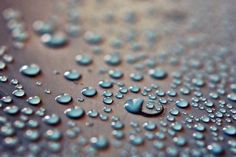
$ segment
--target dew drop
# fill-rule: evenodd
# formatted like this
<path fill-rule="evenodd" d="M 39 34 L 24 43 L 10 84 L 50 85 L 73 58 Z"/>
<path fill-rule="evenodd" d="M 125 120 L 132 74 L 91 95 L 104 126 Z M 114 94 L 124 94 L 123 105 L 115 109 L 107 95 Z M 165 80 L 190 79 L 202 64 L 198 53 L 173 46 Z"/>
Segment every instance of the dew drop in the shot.
<path fill-rule="evenodd" d="M 157 79 L 162 79 L 166 78 L 167 74 L 167 72 L 165 70 L 161 69 L 150 69 L 149 72 L 149 74 L 152 78 Z"/>
<path fill-rule="evenodd" d="M 75 70 L 69 70 L 64 73 L 64 77 L 68 80 L 73 81 L 77 80 L 81 78 L 81 74 L 77 71 Z"/>
<path fill-rule="evenodd" d="M 109 146 L 109 142 L 108 142 L 107 138 L 106 138 L 103 136 L 99 136 L 97 137 L 92 137 L 90 140 L 90 142 L 93 148 L 94 147 L 96 149 L 101 150 L 105 149 Z"/>
<path fill-rule="evenodd" d="M 97 94 L 97 90 L 95 88 L 88 86 L 90 87 L 87 87 L 83 88 L 81 92 L 84 96 L 88 97 L 92 97 L 96 95 Z"/>
<path fill-rule="evenodd" d="M 188 101 L 187 101 L 183 99 L 179 100 L 176 101 L 176 106 L 180 108 L 187 108 L 189 105 Z"/>
<path fill-rule="evenodd" d="M 72 101 L 72 97 L 67 93 L 62 93 L 64 94 L 61 94 L 57 96 L 56 97 L 55 99 L 58 103 L 63 104 L 67 104 L 71 102 Z"/>
<path fill-rule="evenodd" d="M 83 108 L 79 107 L 76 106 L 76 107 L 66 109 L 64 112 L 68 118 L 74 119 L 78 119 L 83 117 L 85 112 Z"/>
<path fill-rule="evenodd" d="M 20 72 L 26 76 L 32 77 L 37 76 L 40 72 L 41 70 L 39 66 L 35 64 L 31 64 L 29 65 L 24 65 L 20 68 Z"/>

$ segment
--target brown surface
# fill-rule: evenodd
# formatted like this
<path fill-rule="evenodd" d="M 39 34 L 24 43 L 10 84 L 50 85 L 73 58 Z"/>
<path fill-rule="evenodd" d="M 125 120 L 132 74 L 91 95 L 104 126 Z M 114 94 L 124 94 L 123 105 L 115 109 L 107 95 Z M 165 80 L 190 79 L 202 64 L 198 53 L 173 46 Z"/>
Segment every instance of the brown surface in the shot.
<path fill-rule="evenodd" d="M 43 101 L 42 106 L 46 108 L 48 114 L 55 113 L 62 115 L 64 111 L 68 106 L 58 105 L 54 100 L 55 96 L 65 92 L 71 94 L 75 100 L 69 106 L 78 104 L 84 107 L 86 111 L 93 109 L 101 111 L 104 105 L 102 103 L 102 90 L 98 87 L 97 82 L 102 79 L 110 79 L 107 75 L 96 77 L 101 66 L 112 69 L 103 62 L 103 55 L 113 52 L 108 42 L 115 36 L 119 36 L 119 32 L 126 30 L 126 25 L 118 21 L 114 24 L 108 25 L 98 21 L 91 20 L 92 18 L 99 17 L 103 12 L 112 11 L 110 6 L 115 6 L 114 10 L 118 12 L 118 16 L 122 15 L 123 11 L 129 9 L 130 6 L 140 12 L 146 7 L 150 6 L 152 2 L 132 1 L 126 2 L 118 1 L 113 3 L 109 2 L 105 5 L 95 5 L 95 1 L 84 1 L 84 5 L 79 7 L 81 12 L 83 29 L 86 30 L 98 31 L 105 36 L 105 41 L 102 45 L 104 52 L 101 56 L 92 55 L 91 46 L 85 43 L 81 36 L 75 39 L 71 38 L 69 46 L 55 50 L 46 47 L 40 43 L 39 37 L 34 34 L 32 30 L 32 23 L 36 20 L 47 20 L 52 14 L 61 16 L 63 12 L 57 13 L 55 3 L 59 3 L 66 4 L 65 1 L 61 2 L 54 0 L 50 1 L 44 0 L 17 0 L 13 1 L 3 0 L 0 3 L 0 10 L 10 7 L 21 11 L 23 15 L 24 21 L 30 34 L 30 39 L 27 43 L 25 49 L 21 50 L 15 50 L 12 46 L 12 41 L 7 30 L 5 21 L 0 16 L 0 44 L 10 45 L 9 53 L 13 55 L 15 60 L 13 64 L 9 64 L 7 70 L 1 73 L 5 74 L 11 78 L 17 78 L 23 86 L 28 96 L 39 95 Z M 231 20 L 235 19 L 235 13 L 236 1 L 232 0 L 224 1 L 218 0 L 206 2 L 205 0 L 193 1 L 183 1 L 177 4 L 173 2 L 156 2 L 161 13 L 154 25 L 158 26 L 158 24 L 163 22 L 163 17 L 166 13 L 177 10 L 183 12 L 187 18 L 191 16 L 202 19 L 204 25 L 206 20 L 210 26 L 202 27 L 199 34 L 204 36 L 206 32 L 208 40 L 215 41 L 221 41 L 224 36 L 227 40 L 235 37 L 224 35 L 229 34 L 224 26 L 224 18 Z M 103 122 L 98 119 L 91 119 L 86 116 L 77 122 L 82 130 L 81 134 L 87 137 L 95 136 L 101 134 L 105 134 L 108 138 L 112 138 L 111 131 L 110 122 Z M 131 120 L 137 121 L 141 124 L 146 121 L 151 119 L 158 121 L 163 118 L 167 109 L 161 116 L 153 118 L 146 118 L 127 113 L 123 108 L 123 104 L 126 99 L 119 100 L 115 99 L 112 107 L 113 111 L 111 115 L 118 115 L 125 124 L 125 130 L 128 131 L 130 126 L 128 125 Z M 28 78 L 21 75 L 18 71 L 23 64 L 37 63 L 42 69 L 42 74 L 35 78 Z M 179 24 L 175 32 L 161 40 L 156 49 L 161 49 L 170 43 L 175 41 L 175 38 L 186 36 L 185 23 L 184 21 Z M 98 88 L 98 95 L 94 98 L 86 98 L 83 103 L 78 103 L 76 99 L 82 96 L 80 92 L 84 86 L 92 86 Z M 93 56 L 93 64 L 88 67 L 79 66 L 75 63 L 74 58 L 78 53 L 87 53 Z M 63 76 L 63 72 L 69 69 L 78 69 L 82 74 L 82 79 L 75 83 L 66 81 Z M 124 62 L 117 68 L 124 69 L 125 76 L 119 81 L 123 81 L 128 85 L 136 84 L 128 78 L 130 72 L 134 72 L 134 68 Z M 138 30 L 154 21 L 142 18 L 137 25 L 127 27 L 134 27 Z M 102 151 L 103 156 L 117 156 L 119 151 L 111 147 L 108 154 Z M 146 76 L 144 80 L 137 85 L 147 86 L 153 83 L 153 80 Z M 68 120 L 65 116 L 61 116 L 62 122 L 57 128 L 64 130 L 67 128 L 64 124 Z M 9 94 L 15 88 L 6 84 L 1 84 L 1 88 L 7 90 Z M 169 88 L 170 78 L 160 83 L 164 90 Z M 14 99 L 17 104 L 28 106 L 23 99 Z M 139 150 L 146 149 L 152 147 L 151 142 L 146 142 L 144 147 L 140 147 Z M 121 50 L 123 54 L 130 51 L 130 47 L 126 46 Z M 85 126 L 85 123 L 92 121 L 95 125 L 90 128 Z M 65 146 L 72 144 L 73 140 L 64 139 Z M 49 89 L 53 92 L 49 95 L 44 93 L 44 89 Z M 166 66 L 165 68 L 170 72 L 175 70 L 175 68 Z M 133 94 L 127 94 L 125 98 L 137 97 Z M 38 86 L 34 83 L 41 80 L 43 86 Z M 60 75 L 53 75 L 54 70 L 60 71 Z M 42 131 L 48 127 L 41 122 Z M 150 49 L 150 55 L 157 53 Z M 197 112 L 192 114 L 199 116 Z M 32 119 L 39 119 L 33 116 Z M 117 91 L 117 89 L 112 90 Z"/>

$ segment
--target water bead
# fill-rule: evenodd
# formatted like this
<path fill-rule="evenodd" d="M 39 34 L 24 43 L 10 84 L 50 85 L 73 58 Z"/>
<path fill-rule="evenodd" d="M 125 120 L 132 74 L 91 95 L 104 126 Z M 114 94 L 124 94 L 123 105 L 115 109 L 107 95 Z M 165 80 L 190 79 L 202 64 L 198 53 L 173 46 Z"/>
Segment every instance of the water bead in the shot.
<path fill-rule="evenodd" d="M 2 126 L 0 129 L 0 131 L 1 135 L 6 136 L 12 136 L 16 133 L 15 129 L 11 126 L 5 125 L 6 126 Z"/>
<path fill-rule="evenodd" d="M 25 101 L 29 102 L 27 103 L 34 106 L 36 106 L 41 103 L 41 98 L 38 96 L 34 96 L 30 97 Z"/>
<path fill-rule="evenodd" d="M 162 79 L 166 78 L 167 74 L 167 72 L 165 70 L 161 69 L 150 69 L 149 72 L 149 74 L 152 78 L 157 79 Z"/>
<path fill-rule="evenodd" d="M 157 127 L 155 123 L 151 122 L 145 122 L 143 125 L 144 129 L 149 130 L 147 131 L 152 131 L 156 129 L 156 127 Z"/>
<path fill-rule="evenodd" d="M 76 107 L 66 109 L 64 112 L 67 117 L 73 119 L 78 119 L 83 117 L 85 112 L 83 108 L 75 106 Z"/>
<path fill-rule="evenodd" d="M 6 104 L 9 104 L 13 102 L 13 100 L 11 96 L 3 96 L 1 99 L 2 102 Z"/>
<path fill-rule="evenodd" d="M 231 93 L 227 95 L 228 100 L 233 101 L 231 102 L 236 102 L 236 94 L 235 93 Z"/>
<path fill-rule="evenodd" d="M 133 81 L 142 81 L 144 77 L 142 77 L 144 76 L 138 73 L 132 73 L 131 72 L 130 77 Z"/>
<path fill-rule="evenodd" d="M 165 144 L 163 142 L 159 141 L 155 141 L 154 140 L 153 145 L 157 150 L 160 150 L 164 148 L 165 146 Z"/>
<path fill-rule="evenodd" d="M 101 150 L 105 149 L 109 146 L 109 142 L 108 142 L 107 138 L 106 138 L 103 136 L 99 136 L 97 137 L 92 137 L 90 140 L 90 142 L 93 148 L 94 147 L 96 149 Z"/>
<path fill-rule="evenodd" d="M 176 91 L 172 90 L 170 90 L 166 93 L 171 97 L 175 97 L 177 95 Z"/>
<path fill-rule="evenodd" d="M 60 140 L 62 138 L 62 134 L 59 130 L 55 129 L 50 129 L 45 132 L 45 137 L 49 140 L 54 140 L 52 141 Z"/>
<path fill-rule="evenodd" d="M 87 87 L 83 88 L 81 92 L 84 96 L 88 97 L 92 97 L 96 95 L 97 94 L 97 90 L 95 88 L 88 86 L 90 87 Z"/>
<path fill-rule="evenodd" d="M 62 93 L 64 94 L 61 94 L 55 97 L 55 99 L 58 103 L 63 104 L 67 104 L 71 102 L 72 101 L 72 97 L 67 93 Z"/>
<path fill-rule="evenodd" d="M 132 93 L 138 93 L 140 91 L 140 87 L 136 86 L 130 86 L 129 89 Z"/>
<path fill-rule="evenodd" d="M 113 129 L 118 130 L 123 129 L 124 128 L 124 124 L 122 122 L 118 121 L 116 122 L 112 122 L 111 125 Z"/>
<path fill-rule="evenodd" d="M 103 96 L 108 97 L 110 97 L 114 94 L 110 91 L 104 91 L 103 94 Z"/>
<path fill-rule="evenodd" d="M 75 61 L 80 65 L 87 66 L 85 65 L 90 65 L 92 62 L 92 58 L 90 56 L 86 55 L 82 54 L 84 55 L 78 55 L 75 57 Z"/>
<path fill-rule="evenodd" d="M 217 143 L 213 143 L 209 145 L 208 144 L 207 148 L 211 153 L 215 155 L 219 155 L 223 153 L 224 150 L 223 149 L 221 145 Z"/>
<path fill-rule="evenodd" d="M 29 65 L 24 65 L 20 68 L 20 72 L 26 76 L 32 77 L 37 76 L 40 72 L 41 70 L 39 66 L 35 64 L 31 64 Z"/>
<path fill-rule="evenodd" d="M 47 34 L 52 33 L 54 29 L 54 25 L 51 23 L 47 23 L 43 21 L 35 21 L 33 24 L 33 28 L 36 33 L 41 35 L 42 34 Z"/>
<path fill-rule="evenodd" d="M 169 156 L 173 157 L 178 156 L 179 151 L 178 150 L 176 147 L 171 146 L 167 148 L 167 156 Z"/>
<path fill-rule="evenodd" d="M 0 70 L 4 70 L 6 67 L 6 63 L 5 63 L 2 61 L 0 61 Z"/>
<path fill-rule="evenodd" d="M 64 73 L 64 77 L 68 80 L 72 81 L 79 80 L 81 78 L 81 74 L 76 70 L 69 70 Z"/>
<path fill-rule="evenodd" d="M 87 115 L 92 118 L 94 118 L 98 117 L 99 114 L 100 113 L 95 110 L 91 110 L 87 112 Z"/>
<path fill-rule="evenodd" d="M 179 137 L 174 137 L 173 140 L 174 141 L 176 145 L 180 146 L 184 146 L 186 143 L 186 139 L 183 137 L 181 136 L 177 136 Z"/>
<path fill-rule="evenodd" d="M 187 101 L 183 99 L 176 101 L 176 106 L 180 108 L 187 108 L 189 105 L 188 101 Z"/>
<path fill-rule="evenodd" d="M 194 78 L 192 81 L 193 84 L 198 87 L 202 87 L 206 84 L 205 83 L 202 79 Z"/>
<path fill-rule="evenodd" d="M 235 136 L 236 134 L 236 127 L 234 126 L 228 125 L 224 127 L 223 130 L 224 133 L 230 136 Z"/>
<path fill-rule="evenodd" d="M 105 88 L 112 88 L 113 87 L 113 83 L 111 81 L 105 80 L 100 80 L 102 81 L 98 81 L 100 82 L 98 83 L 100 87 Z"/>
<path fill-rule="evenodd" d="M 120 139 L 124 138 L 124 133 L 121 131 L 117 130 L 113 130 L 112 133 L 112 134 L 116 139 Z"/>
<path fill-rule="evenodd" d="M 140 136 L 136 135 L 130 135 L 129 137 L 130 143 L 136 146 L 137 145 L 142 145 L 144 142 L 144 138 Z"/>
<path fill-rule="evenodd" d="M 109 65 L 114 66 L 119 65 L 121 63 L 121 59 L 119 55 L 117 54 L 112 54 L 110 55 L 106 55 L 104 58 L 105 62 Z"/>
<path fill-rule="evenodd" d="M 171 115 L 176 116 L 180 113 L 178 109 L 174 108 L 173 107 L 170 111 L 170 113 Z"/>
<path fill-rule="evenodd" d="M 43 119 L 44 122 L 49 125 L 56 125 L 60 123 L 60 121 L 61 121 L 59 116 L 55 114 L 51 114 L 53 115 L 46 115 Z"/>
<path fill-rule="evenodd" d="M 236 84 L 231 84 L 230 87 L 231 90 L 235 93 L 236 93 Z"/>
<path fill-rule="evenodd" d="M 17 106 L 13 105 L 14 106 L 8 106 L 3 109 L 4 112 L 10 115 L 15 115 L 19 112 L 19 108 Z"/>
<path fill-rule="evenodd" d="M 19 142 L 18 138 L 14 137 L 7 137 L 3 139 L 3 144 L 8 147 L 13 147 L 17 146 L 17 145 Z"/>
<path fill-rule="evenodd" d="M 48 150 L 55 153 L 55 152 L 59 152 L 61 149 L 61 143 L 56 142 L 52 141 L 51 141 L 47 143 L 47 146 Z"/>
<path fill-rule="evenodd" d="M 124 87 L 120 87 L 119 90 L 119 92 L 123 94 L 127 94 L 128 92 L 128 88 Z"/>
<path fill-rule="evenodd" d="M 143 105 L 142 108 L 142 115 L 147 116 L 145 117 L 157 116 L 161 114 L 164 110 L 164 107 L 162 105 L 158 104 L 154 104 L 153 108 L 149 108 L 147 105 Z"/>
<path fill-rule="evenodd" d="M 137 99 L 129 99 L 125 102 L 124 107 L 128 112 L 135 114 L 140 114 L 142 109 L 142 107 L 144 100 L 140 98 L 135 98 Z"/>
<path fill-rule="evenodd" d="M 191 93 L 190 89 L 186 88 L 187 87 L 182 87 L 181 89 L 180 87 L 180 92 L 184 95 L 189 95 Z"/>
<path fill-rule="evenodd" d="M 100 114 L 99 116 L 102 121 L 106 121 L 110 118 L 106 115 Z"/>
<path fill-rule="evenodd" d="M 8 81 L 8 78 L 6 76 L 2 75 L 0 75 L 0 82 L 2 82 L 3 83 Z"/>
<path fill-rule="evenodd" d="M 113 103 L 113 99 L 109 97 L 104 97 L 103 99 L 103 103 L 107 105 L 111 105 Z"/>
<path fill-rule="evenodd" d="M 181 123 L 180 122 L 176 122 L 171 124 L 172 129 L 176 130 L 174 131 L 179 131 L 183 129 L 181 128 L 183 128 Z"/>
<path fill-rule="evenodd" d="M 84 36 L 85 41 L 89 44 L 91 44 L 95 45 L 99 44 L 103 41 L 103 37 L 102 36 L 98 34 L 93 32 L 87 31 Z"/>
<path fill-rule="evenodd" d="M 111 70 L 109 71 L 109 75 L 111 78 L 118 79 L 119 79 L 123 77 L 123 72 L 119 70 Z"/>
<path fill-rule="evenodd" d="M 56 32 L 58 33 L 50 34 L 45 34 L 41 36 L 41 42 L 45 45 L 51 48 L 58 48 L 64 46 L 68 43 L 68 39 L 66 35 L 67 34 L 65 34 L 62 32 Z"/>
<path fill-rule="evenodd" d="M 25 136 L 28 140 L 33 141 L 35 141 L 39 139 L 40 137 L 40 133 L 38 131 L 34 130 L 26 130 L 25 132 Z"/>
<path fill-rule="evenodd" d="M 13 91 L 12 94 L 17 97 L 23 97 L 25 95 L 25 91 L 22 89 L 17 89 Z"/>

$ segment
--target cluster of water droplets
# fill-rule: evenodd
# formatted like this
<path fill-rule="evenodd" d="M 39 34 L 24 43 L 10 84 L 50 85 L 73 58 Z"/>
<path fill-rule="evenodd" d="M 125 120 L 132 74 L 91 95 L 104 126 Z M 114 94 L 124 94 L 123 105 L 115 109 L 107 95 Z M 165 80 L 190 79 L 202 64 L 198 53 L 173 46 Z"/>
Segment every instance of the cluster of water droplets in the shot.
<path fill-rule="evenodd" d="M 66 69 L 61 76 L 58 68 L 53 72 L 58 80 L 61 77 L 78 88 L 75 95 L 70 86 L 64 91 L 52 91 L 47 88 L 42 92 L 34 92 L 35 85 L 21 83 L 22 78 L 16 79 L 9 74 L 1 73 L 5 69 L 5 62 L 11 62 L 8 56 L 4 56 L 6 49 L 3 45 L 0 49 L 0 57 L 3 57 L 4 62 L 0 61 L 0 82 L 1 86 L 0 93 L 1 98 L 0 105 L 0 135 L 2 139 L 0 150 L 7 155 L 11 154 L 15 155 L 48 156 L 48 154 L 79 154 L 90 156 L 116 149 L 115 154 L 123 157 L 130 156 L 212 156 L 223 155 L 234 156 L 236 152 L 236 129 L 235 125 L 236 115 L 235 105 L 236 99 L 235 56 L 227 46 L 210 45 L 202 50 L 198 46 L 205 43 L 207 39 L 189 35 L 183 36 L 183 41 L 179 40 L 169 43 L 162 52 L 156 46 L 161 37 L 168 36 L 176 29 L 171 27 L 173 23 L 177 24 L 183 17 L 182 12 L 171 12 L 164 17 L 168 26 L 160 33 L 154 29 L 135 30 L 130 28 L 139 23 L 138 17 L 139 13 L 132 10 L 125 12 L 122 21 L 127 27 L 121 37 L 116 36 L 109 44 L 113 51 L 105 54 L 101 45 L 106 44 L 109 34 L 92 31 L 81 31 L 80 20 L 80 14 L 73 5 L 79 5 L 75 2 L 69 2 L 69 6 L 65 30 L 59 30 L 56 22 L 51 19 L 47 21 L 35 21 L 32 26 L 34 31 L 40 38 L 40 42 L 50 48 L 69 48 L 69 42 L 83 34 L 82 38 L 89 48 L 93 48 L 93 53 L 77 53 L 71 63 L 75 63 L 78 68 Z M 19 12 L 12 9 L 7 9 L 2 13 L 12 31 L 13 42 L 19 46 L 29 38 L 22 21 L 18 21 L 21 16 Z M 29 80 L 35 80 L 46 70 L 34 63 L 27 63 L 18 68 L 23 78 Z M 104 15 L 104 24 L 114 24 L 118 17 L 112 12 Z M 155 8 L 149 7 L 147 17 L 153 20 L 157 17 Z M 45 82 L 36 81 L 37 88 L 48 86 Z M 194 25 L 190 22 L 189 30 L 194 29 Z M 15 149 L 11 152 L 3 150 Z M 82 69 L 88 69 L 87 73 Z"/>

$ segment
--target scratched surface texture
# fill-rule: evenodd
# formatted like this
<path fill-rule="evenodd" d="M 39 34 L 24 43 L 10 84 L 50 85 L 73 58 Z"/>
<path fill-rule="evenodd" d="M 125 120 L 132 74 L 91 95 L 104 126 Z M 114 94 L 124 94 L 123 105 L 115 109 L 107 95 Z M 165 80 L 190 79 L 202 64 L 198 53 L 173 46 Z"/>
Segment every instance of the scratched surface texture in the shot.
<path fill-rule="evenodd" d="M 235 91 L 236 69 L 235 65 L 236 57 L 235 35 L 236 29 L 236 0 L 148 0 L 144 1 L 138 0 L 116 0 L 112 1 L 98 0 L 80 0 L 76 1 L 56 0 L 0 0 L 0 45 L 7 47 L 6 53 L 14 58 L 9 62 L 1 56 L 0 60 L 6 63 L 6 67 L 0 70 L 0 75 L 8 78 L 7 82 L 0 82 L 0 97 L 11 96 L 13 100 L 10 104 L 1 102 L 0 113 L 1 120 L 0 125 L 1 129 L 0 140 L 0 156 L 6 157 L 21 156 L 83 156 L 101 156 L 105 157 L 128 156 L 236 156 L 235 133 L 230 135 L 224 132 L 223 128 L 230 125 L 232 132 L 236 131 Z M 37 34 L 33 28 L 33 23 L 38 20 L 53 23 L 55 27 L 54 32 L 64 32 L 67 40 L 66 44 L 56 48 L 43 44 L 41 40 L 41 35 Z M 137 114 L 129 113 L 124 107 L 126 100 L 140 98 L 145 100 L 152 99 L 163 106 L 164 112 L 155 116 L 144 116 Z M 14 39 L 11 34 L 9 20 L 4 19 L 3 11 L 10 8 L 19 11 L 21 15 L 19 21 L 23 24 L 28 35 L 27 40 Z M 34 77 L 27 77 L 19 71 L 22 65 L 38 64 L 42 72 Z M 64 114 L 65 110 L 74 106 L 79 106 L 85 110 L 85 115 L 78 119 L 70 119 Z M 129 89 L 131 85 L 142 88 L 139 93 L 128 92 L 120 99 L 115 97 L 119 91 L 119 82 Z M 115 129 L 110 124 L 117 119 L 125 126 L 118 130 L 125 134 L 122 139 L 116 139 L 112 133 Z M 76 81 L 70 81 L 64 78 L 64 71 L 74 69 L 80 72 L 81 78 Z M 62 120 L 57 125 L 46 125 L 42 117 L 56 113 Z M 49 141 L 45 136 L 46 130 L 57 129 L 62 133 L 62 139 Z M 104 136 L 108 145 L 100 149 L 91 144 L 91 137 Z M 120 57 L 121 63 L 115 66 L 111 66 L 104 61 L 105 56 L 116 53 Z M 15 97 L 12 93 L 17 87 L 10 80 L 17 79 L 22 86 L 26 94 L 22 98 Z M 86 66 L 77 64 L 74 58 L 79 54 L 91 56 L 92 63 Z M 55 97 L 63 93 L 68 93 L 73 99 L 69 104 L 62 105 L 55 101 Z M 167 75 L 164 79 L 155 79 L 150 76 L 149 71 L 156 68 L 164 69 Z M 93 97 L 86 97 L 80 92 L 83 88 L 89 86 L 94 87 L 97 91 L 97 95 Z M 90 32 L 96 33 L 103 39 L 99 42 L 91 44 L 84 38 Z M 102 80 L 108 80 L 114 82 L 113 87 L 108 89 L 101 88 L 97 83 Z M 113 93 L 111 105 L 105 105 L 103 92 L 108 90 Z M 26 100 L 31 96 L 37 96 L 41 97 L 41 103 L 35 106 L 30 105 Z M 27 130 L 35 130 L 40 135 L 36 140 L 29 140 L 25 135 Z M 101 115 L 106 115 L 109 120 L 102 120 L 99 116 L 93 119 L 86 113 L 94 109 Z M 109 70 L 119 69 L 123 73 L 123 77 L 116 79 L 109 76 Z M 186 108 L 180 108 L 176 106 L 176 100 L 185 99 L 190 105 Z M 158 127 L 148 132 L 142 125 L 147 122 L 154 122 Z M 141 73 L 145 79 L 139 81 L 133 81 L 130 77 L 130 73 Z M 15 105 L 19 110 L 18 114 L 9 115 L 6 108 Z M 132 138 L 133 134 L 144 140 L 140 144 L 132 144 Z M 152 89 L 153 85 L 158 85 L 158 90 L 165 91 L 165 96 L 156 96 L 156 89 Z M 174 122 L 182 123 L 182 131 L 177 131 L 172 128 Z M 19 129 L 14 126 L 15 121 L 23 121 L 26 127 Z M 4 126 L 10 126 L 14 131 L 8 135 L 4 134 Z M 186 95 L 180 92 L 182 87 L 189 87 L 191 93 Z M 194 127 L 197 123 L 205 126 L 205 131 L 198 131 Z M 208 110 L 203 104 L 209 100 L 215 105 Z M 29 108 L 33 110 L 32 114 L 27 115 L 22 112 L 22 108 Z M 68 24 L 76 27 L 77 31 L 68 34 Z M 45 116 L 39 116 L 35 113 L 41 108 L 45 108 Z M 170 114 L 172 108 L 178 109 L 180 113 L 177 117 Z M 171 89 L 177 92 L 177 96 L 171 97 L 166 93 Z M 163 132 L 166 137 L 160 140 L 155 133 Z M 203 134 L 204 138 L 193 138 L 195 132 Z M 30 126 L 29 120 L 37 122 L 39 126 Z M 105 106 L 113 110 L 109 113 L 104 112 Z M 202 117 L 209 117 L 210 122 L 203 122 Z M 181 137 L 185 138 L 185 144 L 181 145 L 181 139 L 174 137 Z M 130 124 L 135 122 L 140 125 L 136 128 Z M 220 81 L 214 81 L 214 77 L 220 76 Z M 179 78 L 177 72 L 181 72 L 183 77 Z M 196 92 L 202 93 L 200 97 L 196 96 Z M 217 131 L 212 131 L 213 126 L 217 127 Z M 50 89 L 50 94 L 44 91 Z M 205 85 L 200 85 L 203 80 Z M 188 117 L 192 122 L 187 122 Z M 146 88 L 151 88 L 151 92 Z"/>

